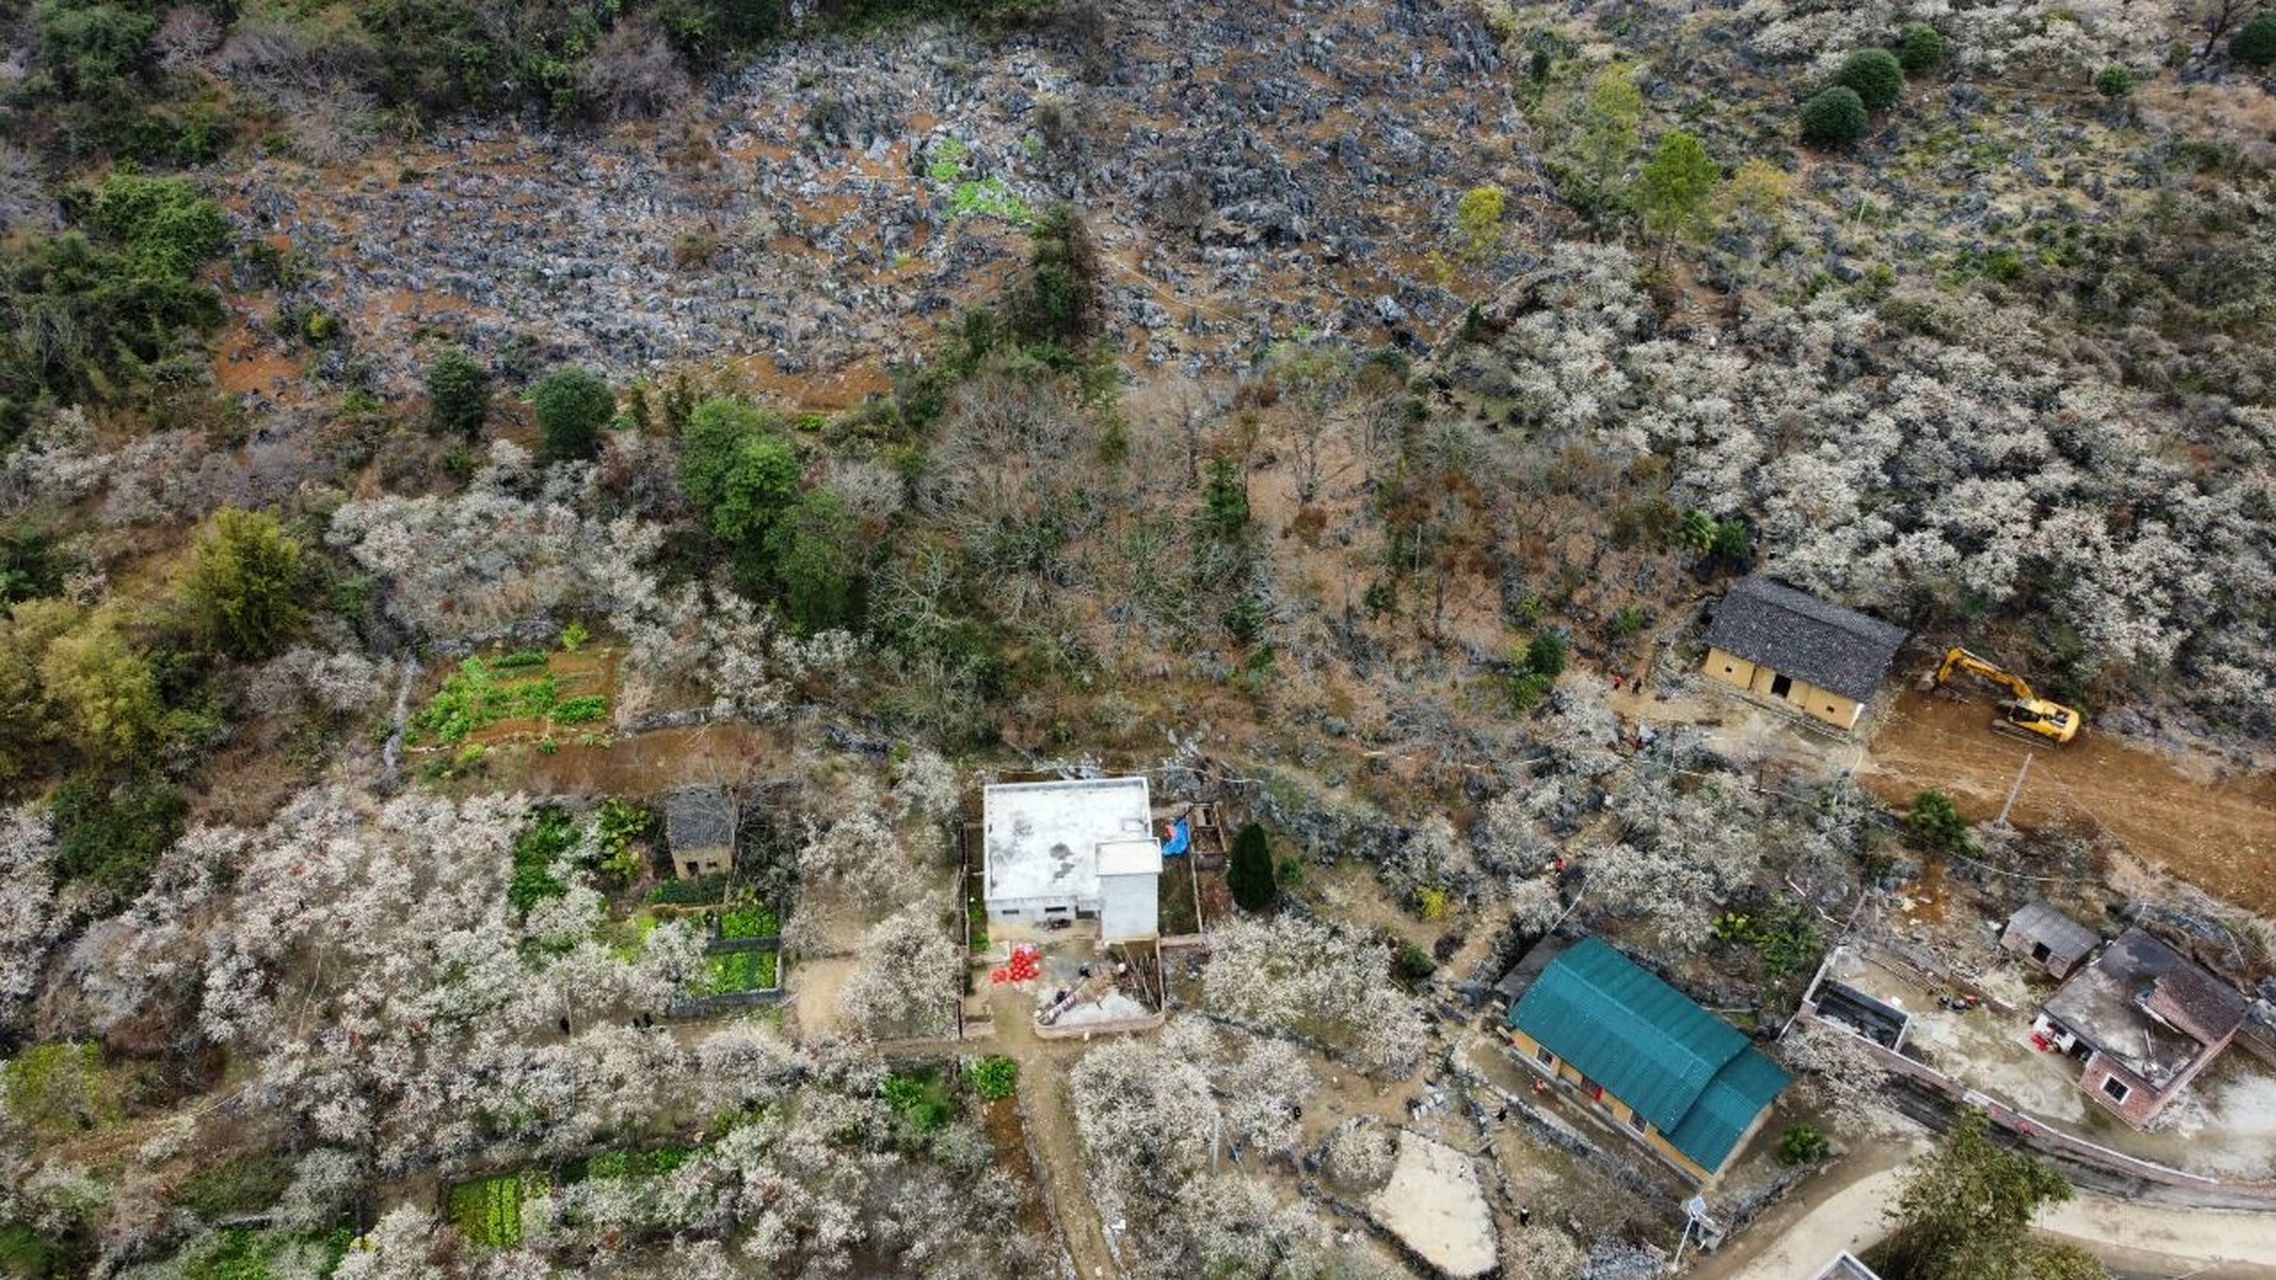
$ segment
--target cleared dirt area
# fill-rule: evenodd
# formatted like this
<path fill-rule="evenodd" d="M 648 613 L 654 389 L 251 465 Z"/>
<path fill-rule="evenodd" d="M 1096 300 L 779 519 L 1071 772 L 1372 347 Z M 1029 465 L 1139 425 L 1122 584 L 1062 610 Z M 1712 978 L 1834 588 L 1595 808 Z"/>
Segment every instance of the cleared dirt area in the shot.
<path fill-rule="evenodd" d="M 2203 890 L 2262 914 L 2276 914 L 2276 878 L 2268 875 L 2276 847 L 2276 775 L 2216 773 L 2209 766 L 2194 773 L 2167 756 L 2088 728 L 2069 746 L 2042 749 L 1988 729 L 1993 710 L 1989 700 L 1956 702 L 1907 689 L 1871 740 L 1858 780 L 1884 801 L 1903 805 L 1921 788 L 1941 788 L 1971 820 L 1995 816 L 2027 754 L 2034 757 L 2010 820 L 2022 827 L 2054 822 L 2094 827 Z"/>
<path fill-rule="evenodd" d="M 770 763 L 788 754 L 788 741 L 778 729 L 731 722 L 689 728 L 658 730 L 626 737 L 598 747 L 563 742 L 553 755 L 530 753 L 520 771 L 520 785 L 539 794 L 655 795 L 676 787 L 704 782 L 732 782 L 765 775 Z"/>

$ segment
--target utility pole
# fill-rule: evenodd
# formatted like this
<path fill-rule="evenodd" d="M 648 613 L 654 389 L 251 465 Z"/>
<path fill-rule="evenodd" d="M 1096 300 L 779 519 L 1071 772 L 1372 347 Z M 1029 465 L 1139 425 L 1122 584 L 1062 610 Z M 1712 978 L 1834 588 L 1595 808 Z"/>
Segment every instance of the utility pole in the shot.
<path fill-rule="evenodd" d="M 1994 825 L 2003 828 L 2007 827 L 2009 815 L 2018 796 L 2028 773 L 2035 753 L 2027 752 L 1998 815 L 1994 821 Z"/>

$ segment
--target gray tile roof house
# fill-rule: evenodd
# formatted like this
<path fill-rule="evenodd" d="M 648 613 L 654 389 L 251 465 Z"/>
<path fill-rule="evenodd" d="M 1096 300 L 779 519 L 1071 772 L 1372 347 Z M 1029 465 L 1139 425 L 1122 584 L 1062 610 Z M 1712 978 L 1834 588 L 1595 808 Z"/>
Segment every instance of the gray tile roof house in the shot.
<path fill-rule="evenodd" d="M 1904 629 L 1850 609 L 1831 604 L 1763 577 L 1749 577 L 1733 585 L 1715 608 L 1706 639 L 1707 644 L 1859 702 L 1870 701 L 1907 634 Z"/>
<path fill-rule="evenodd" d="M 736 811 L 733 799 L 721 787 L 685 787 L 663 797 L 666 842 L 675 872 L 686 878 L 725 873 L 732 868 Z"/>

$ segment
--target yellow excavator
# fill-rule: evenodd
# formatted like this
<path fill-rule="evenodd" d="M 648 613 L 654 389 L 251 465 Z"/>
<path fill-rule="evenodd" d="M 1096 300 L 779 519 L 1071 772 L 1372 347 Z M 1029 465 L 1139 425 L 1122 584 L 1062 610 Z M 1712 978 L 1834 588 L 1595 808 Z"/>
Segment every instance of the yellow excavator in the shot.
<path fill-rule="evenodd" d="M 2053 745 L 2069 743 L 2083 725 L 2083 715 L 2073 708 L 2037 697 L 2027 681 L 1988 659 L 1959 646 L 1948 650 L 1931 683 L 1942 687 L 1956 671 L 1965 671 L 2004 689 L 2010 696 L 1998 703 L 1999 716 L 1990 723 L 1994 730 Z"/>

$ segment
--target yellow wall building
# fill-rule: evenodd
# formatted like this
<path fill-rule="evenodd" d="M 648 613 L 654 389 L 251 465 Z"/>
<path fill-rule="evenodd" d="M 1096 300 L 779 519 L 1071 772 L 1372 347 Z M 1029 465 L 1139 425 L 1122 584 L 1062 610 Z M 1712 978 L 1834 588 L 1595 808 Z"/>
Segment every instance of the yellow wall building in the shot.
<path fill-rule="evenodd" d="M 1693 1181 L 1704 1184 L 1719 1178 L 1760 1128 L 1789 1077 L 1738 1032 L 1599 939 L 1589 938 L 1553 955 L 1510 1010 L 1505 1031 L 1520 1058 L 1541 1075 L 1601 1111 L 1612 1124 Z"/>
<path fill-rule="evenodd" d="M 1848 733 L 1856 727 L 1907 634 L 1903 629 L 1757 576 L 1733 585 L 1715 609 L 1707 634 L 1708 654 L 1701 671 L 1712 680 Z"/>

